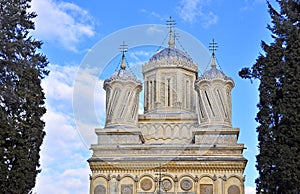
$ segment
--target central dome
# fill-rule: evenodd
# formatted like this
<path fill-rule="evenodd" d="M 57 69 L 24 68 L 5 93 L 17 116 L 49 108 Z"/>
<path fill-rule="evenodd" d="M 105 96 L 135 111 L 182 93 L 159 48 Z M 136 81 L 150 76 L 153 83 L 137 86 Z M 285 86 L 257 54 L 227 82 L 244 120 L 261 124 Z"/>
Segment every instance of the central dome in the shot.
<path fill-rule="evenodd" d="M 167 47 L 169 48 L 166 48 L 153 55 L 150 59 L 150 61 L 154 61 L 158 60 L 165 59 L 172 57 L 176 57 L 182 59 L 186 61 L 192 61 L 192 58 L 186 53 L 176 48 L 171 47 Z"/>

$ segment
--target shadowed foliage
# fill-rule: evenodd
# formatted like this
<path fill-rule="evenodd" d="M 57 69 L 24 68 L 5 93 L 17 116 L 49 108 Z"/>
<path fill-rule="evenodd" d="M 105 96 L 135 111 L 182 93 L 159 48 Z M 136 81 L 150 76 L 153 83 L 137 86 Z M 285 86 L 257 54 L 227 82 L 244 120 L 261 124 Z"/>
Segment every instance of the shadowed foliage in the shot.
<path fill-rule="evenodd" d="M 256 119 L 259 124 L 257 128 L 259 145 L 259 153 L 257 156 L 257 163 L 256 167 L 260 175 L 256 180 L 257 188 L 257 193 L 288 194 L 295 194 L 300 193 L 300 131 L 300 31 L 299 29 L 300 25 L 299 21 L 300 17 L 300 0 L 278 0 L 280 11 L 275 10 L 268 1 L 269 12 L 273 23 L 267 27 L 272 33 L 273 42 L 269 45 L 262 40 L 262 46 L 264 53 L 259 56 L 255 64 L 250 68 L 244 68 L 238 73 L 242 78 L 251 79 L 260 79 L 259 92 L 259 102 L 258 106 L 259 110 Z"/>
<path fill-rule="evenodd" d="M 1 193 L 10 194 L 30 193 L 35 185 L 36 176 L 40 171 L 39 157 L 40 148 L 45 134 L 44 129 L 45 123 L 40 119 L 46 112 L 44 103 L 45 97 L 41 85 L 41 81 L 48 73 L 46 67 L 48 62 L 45 56 L 36 51 L 41 48 L 42 43 L 32 38 L 29 33 L 34 29 L 34 22 L 31 20 L 37 16 L 29 11 L 31 0 L 1 0 L 0 3 L 0 100 L 0 183 Z"/>

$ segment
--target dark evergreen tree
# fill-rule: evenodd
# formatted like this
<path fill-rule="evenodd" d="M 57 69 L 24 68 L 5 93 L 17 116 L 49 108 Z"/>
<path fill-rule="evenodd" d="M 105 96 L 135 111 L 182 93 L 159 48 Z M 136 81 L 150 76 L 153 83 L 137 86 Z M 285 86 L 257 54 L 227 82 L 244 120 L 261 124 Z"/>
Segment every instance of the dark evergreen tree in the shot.
<path fill-rule="evenodd" d="M 272 32 L 272 37 L 274 42 L 269 45 L 262 40 L 262 46 L 264 53 L 259 56 L 255 64 L 250 68 L 243 68 L 239 73 L 242 78 L 254 78 L 260 80 L 259 91 L 259 102 L 258 106 L 259 110 L 256 119 L 259 124 L 257 129 L 259 145 L 259 153 L 257 156 L 257 169 L 260 176 L 256 179 L 257 189 L 257 193 L 292 194 L 300 194 L 300 87 L 300 5 L 300 0 L 277 0 L 280 6 L 280 11 L 276 11 L 268 1 L 269 12 L 272 20 L 272 25 L 268 25 L 268 29 Z"/>
<path fill-rule="evenodd" d="M 46 57 L 37 51 L 41 46 L 41 42 L 34 39 L 29 35 L 30 31 L 34 30 L 34 22 L 31 20 L 36 17 L 35 13 L 29 12 L 30 4 L 31 0 L 0 0 L 0 150 L 0 193 L 11 194 L 30 193 L 35 184 L 36 176 L 40 172 L 39 155 L 40 147 L 43 141 L 45 135 L 44 128 L 45 124 L 41 119 L 46 110 L 44 104 L 44 94 L 41 87 L 41 79 L 45 77 L 48 73 L 46 67 L 48 63 Z"/>

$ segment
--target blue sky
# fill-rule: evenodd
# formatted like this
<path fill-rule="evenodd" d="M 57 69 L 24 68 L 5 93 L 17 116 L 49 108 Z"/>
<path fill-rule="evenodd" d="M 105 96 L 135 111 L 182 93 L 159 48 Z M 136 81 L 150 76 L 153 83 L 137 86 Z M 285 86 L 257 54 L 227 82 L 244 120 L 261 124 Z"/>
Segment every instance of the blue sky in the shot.
<path fill-rule="evenodd" d="M 252 66 L 261 51 L 260 40 L 271 42 L 271 34 L 266 28 L 270 21 L 265 0 L 234 0 L 230 1 L 220 0 L 175 0 L 171 1 L 161 0 L 138 0 L 122 1 L 112 0 L 108 1 L 90 0 L 32 0 L 32 9 L 38 13 L 36 20 L 36 30 L 32 33 L 34 37 L 43 41 L 44 43 L 41 51 L 48 57 L 50 74 L 42 83 L 46 94 L 47 113 L 44 117 L 47 135 L 42 146 L 41 157 L 42 173 L 38 175 L 35 191 L 42 194 L 63 193 L 72 193 L 81 194 L 89 192 L 89 168 L 86 160 L 90 157 L 89 144 L 95 140 L 95 135 L 91 132 L 96 127 L 102 127 L 105 113 L 105 94 L 102 88 L 102 83 L 117 66 L 119 62 L 119 45 L 123 42 L 118 42 L 117 45 L 112 44 L 96 55 L 95 61 L 103 64 L 100 72 L 97 66 L 90 66 L 85 62 L 91 53 L 106 40 L 112 39 L 115 35 L 129 28 L 147 24 L 164 25 L 171 15 L 176 21 L 176 27 L 182 31 L 178 40 L 184 37 L 185 33 L 199 41 L 207 49 L 213 37 L 218 44 L 219 48 L 216 52 L 217 61 L 222 70 L 236 82 L 232 93 L 233 101 L 233 127 L 240 127 L 239 143 L 244 143 L 247 149 L 243 152 L 248 161 L 245 173 L 246 177 L 246 194 L 254 193 L 255 186 L 254 181 L 257 176 L 255 168 L 255 156 L 257 152 L 257 140 L 255 116 L 257 111 L 256 104 L 258 103 L 257 80 L 251 84 L 249 80 L 242 80 L 238 75 L 238 71 L 243 67 Z M 126 54 L 127 60 L 133 70 L 137 72 L 140 65 L 150 57 L 158 47 L 150 47 L 133 48 Z M 182 41 L 182 48 L 192 55 L 193 59 L 199 58 L 199 69 L 205 69 L 207 62 L 201 61 L 202 53 L 200 48 L 199 51 L 188 50 L 189 44 Z M 113 57 L 106 59 L 104 55 L 108 49 Z M 165 36 L 163 35 L 157 39 L 163 43 Z M 273 5 L 277 6 L 274 1 L 270 1 Z M 90 104 L 84 103 L 93 100 Z"/>

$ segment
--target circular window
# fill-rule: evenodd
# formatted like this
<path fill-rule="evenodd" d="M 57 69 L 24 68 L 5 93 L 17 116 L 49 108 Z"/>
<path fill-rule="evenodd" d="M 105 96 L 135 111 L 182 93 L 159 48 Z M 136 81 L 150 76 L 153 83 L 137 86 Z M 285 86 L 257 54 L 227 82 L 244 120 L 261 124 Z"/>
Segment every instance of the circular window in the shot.
<path fill-rule="evenodd" d="M 183 179 L 180 184 L 181 188 L 185 191 L 187 191 L 191 189 L 192 187 L 192 181 L 191 180 L 186 178 L 187 179 Z"/>
<path fill-rule="evenodd" d="M 148 178 L 146 178 L 142 180 L 140 184 L 140 185 L 143 190 L 147 191 L 151 189 L 153 185 L 152 181 Z"/>
<path fill-rule="evenodd" d="M 164 191 L 167 191 L 171 189 L 172 187 L 172 182 L 168 179 L 164 179 L 162 182 L 162 187 Z"/>

